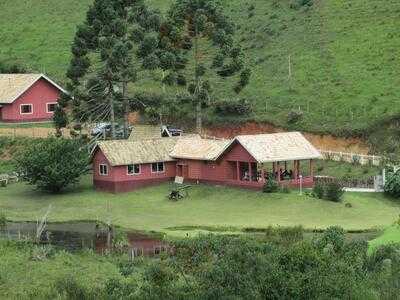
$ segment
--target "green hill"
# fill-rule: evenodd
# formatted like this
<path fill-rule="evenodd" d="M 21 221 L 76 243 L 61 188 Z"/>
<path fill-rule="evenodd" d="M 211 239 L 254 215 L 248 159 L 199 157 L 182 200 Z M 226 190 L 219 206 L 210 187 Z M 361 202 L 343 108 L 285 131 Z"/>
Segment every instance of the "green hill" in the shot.
<path fill-rule="evenodd" d="M 241 97 L 252 100 L 255 110 L 254 115 L 244 118 L 259 121 L 268 121 L 281 126 L 317 132 L 330 132 L 336 134 L 359 134 L 367 131 L 374 125 L 400 113 L 400 105 L 396 105 L 400 99 L 400 51 L 400 2 L 396 0 L 344 0 L 314 1 L 310 7 L 297 4 L 308 1 L 294 0 L 258 0 L 254 1 L 224 0 L 226 12 L 238 25 L 238 38 L 243 44 L 254 68 L 252 82 L 242 93 Z M 76 25 L 83 21 L 90 0 L 15 0 L 0 2 L 0 60 L 17 61 L 33 69 L 45 72 L 59 80 L 65 80 L 64 75 L 69 59 L 69 49 Z M 154 83 L 144 80 L 136 84 L 134 88 L 159 90 Z M 165 11 L 172 0 L 152 0 L 150 4 Z M 216 99 L 238 97 L 217 86 Z M 302 111 L 302 118 L 291 124 L 288 116 L 289 111 Z M 229 121 L 233 118 L 221 118 L 209 113 L 209 121 Z"/>

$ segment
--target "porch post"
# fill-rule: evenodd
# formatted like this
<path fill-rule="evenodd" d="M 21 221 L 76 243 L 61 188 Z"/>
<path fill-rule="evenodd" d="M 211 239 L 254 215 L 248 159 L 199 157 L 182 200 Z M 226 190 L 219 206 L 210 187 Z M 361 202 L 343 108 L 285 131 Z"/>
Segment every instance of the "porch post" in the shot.
<path fill-rule="evenodd" d="M 293 162 L 293 166 L 294 178 L 292 179 L 297 179 L 298 177 L 298 172 L 296 160 L 294 160 Z"/>
<path fill-rule="evenodd" d="M 237 175 L 236 173 L 237 177 L 238 182 L 240 179 L 240 174 L 239 161 L 236 161 L 236 167 Z"/>
<path fill-rule="evenodd" d="M 252 181 L 252 167 L 251 162 L 248 162 L 249 174 L 249 181 Z"/>
<path fill-rule="evenodd" d="M 310 167 L 310 171 L 309 174 L 310 172 L 310 177 L 313 178 L 314 174 L 314 160 L 312 159 L 310 159 L 309 163 Z"/>
<path fill-rule="evenodd" d="M 265 180 L 265 171 L 263 163 L 261 166 L 262 170 L 261 168 L 261 182 L 264 182 Z"/>
<path fill-rule="evenodd" d="M 280 163 L 278 160 L 277 165 L 277 178 L 278 184 L 281 180 L 280 167 Z"/>

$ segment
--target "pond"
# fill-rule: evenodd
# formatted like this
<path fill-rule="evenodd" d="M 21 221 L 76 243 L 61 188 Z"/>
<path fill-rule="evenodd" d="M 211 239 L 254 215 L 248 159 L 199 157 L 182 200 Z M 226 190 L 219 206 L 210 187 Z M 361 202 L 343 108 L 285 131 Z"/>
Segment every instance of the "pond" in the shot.
<path fill-rule="evenodd" d="M 39 241 L 43 244 L 49 244 L 70 251 L 76 251 L 84 249 L 91 249 L 100 254 L 106 253 L 113 243 L 113 239 L 115 239 L 115 231 L 104 224 L 100 224 L 96 222 L 67 222 L 63 223 L 48 223 L 43 231 L 41 232 Z M 170 250 L 170 245 L 161 239 L 161 237 L 156 237 L 133 231 L 123 231 L 127 241 L 128 245 L 125 250 L 132 256 L 150 256 L 157 255 Z M 33 240 L 37 240 L 37 223 L 33 222 L 7 222 L 5 227 L 0 228 L 0 238 L 6 238 L 18 240 L 28 238 Z"/>

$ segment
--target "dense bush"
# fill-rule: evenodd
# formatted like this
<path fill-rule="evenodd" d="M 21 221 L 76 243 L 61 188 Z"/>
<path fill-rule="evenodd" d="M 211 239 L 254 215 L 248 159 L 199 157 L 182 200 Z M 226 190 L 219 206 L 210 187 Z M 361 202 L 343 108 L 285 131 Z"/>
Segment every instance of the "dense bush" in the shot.
<path fill-rule="evenodd" d="M 278 191 L 279 186 L 277 182 L 274 179 L 270 178 L 265 182 L 265 183 L 263 187 L 263 192 L 266 193 L 274 193 Z"/>
<path fill-rule="evenodd" d="M 340 183 L 336 182 L 331 182 L 327 184 L 326 185 L 325 194 L 325 198 L 330 201 L 336 202 L 340 202 L 344 193 L 344 190 Z"/>
<path fill-rule="evenodd" d="M 87 172 L 89 160 L 87 149 L 79 140 L 66 139 L 51 137 L 50 138 L 38 140 L 37 142 L 31 144 L 20 152 L 16 159 L 16 165 L 19 172 L 23 175 L 23 179 L 29 183 L 43 190 L 53 192 L 58 192 L 70 185 L 78 182 L 81 175 Z"/>
<path fill-rule="evenodd" d="M 252 109 L 251 105 L 249 101 L 245 99 L 241 99 L 237 100 L 229 100 L 219 101 L 215 106 L 215 111 L 217 114 L 222 116 L 227 115 L 247 115 L 251 113 Z"/>
<path fill-rule="evenodd" d="M 315 184 L 313 188 L 312 195 L 317 198 L 319 199 L 323 199 L 324 195 L 324 189 L 325 189 L 323 184 L 319 182 L 315 183 Z"/>
<path fill-rule="evenodd" d="M 318 182 L 314 185 L 312 193 L 313 196 L 320 199 L 324 199 L 335 202 L 340 202 L 344 193 L 344 190 L 342 186 L 339 182 L 334 181 L 326 183 Z"/>
<path fill-rule="evenodd" d="M 244 236 L 235 237 L 222 235 L 200 235 L 195 238 L 188 238 L 171 241 L 174 245 L 174 252 L 159 259 L 136 259 L 132 263 L 123 255 L 101 257 L 89 252 L 71 254 L 58 250 L 50 257 L 46 257 L 43 261 L 29 260 L 35 246 L 26 242 L 18 242 L 0 241 L 2 275 L 2 288 L 0 292 L 0 298 L 11 299 L 397 299 L 400 292 L 400 245 L 392 245 L 381 247 L 369 256 L 367 254 L 367 243 L 362 241 L 346 242 L 343 229 L 336 227 L 329 228 L 321 237 L 314 241 L 304 240 L 300 226 L 289 228 L 271 228 L 265 238 Z M 29 264 L 31 278 L 26 276 L 26 269 L 18 266 Z M 15 286 L 15 280 L 19 280 L 19 284 Z"/>
<path fill-rule="evenodd" d="M 290 110 L 287 116 L 287 120 L 288 124 L 293 124 L 299 122 L 303 117 L 303 112 L 299 110 Z"/>
<path fill-rule="evenodd" d="M 385 193 L 393 197 L 400 198 L 400 171 L 396 171 L 398 172 L 392 172 L 387 174 L 385 183 L 384 188 Z"/>

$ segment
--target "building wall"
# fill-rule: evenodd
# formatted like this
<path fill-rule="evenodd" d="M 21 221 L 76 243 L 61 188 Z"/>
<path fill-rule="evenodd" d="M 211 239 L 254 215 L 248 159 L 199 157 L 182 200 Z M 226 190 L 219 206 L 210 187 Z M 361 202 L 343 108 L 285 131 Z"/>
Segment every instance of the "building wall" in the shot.
<path fill-rule="evenodd" d="M 191 180 L 222 182 L 235 179 L 233 176 L 236 175 L 236 166 L 230 162 L 242 161 L 240 162 L 257 162 L 239 143 L 234 143 L 227 151 L 219 160 L 215 161 L 206 161 L 186 160 L 182 160 L 177 163 L 180 164 L 187 164 L 189 167 L 188 173 L 189 173 L 188 179 Z"/>
<path fill-rule="evenodd" d="M 160 173 L 153 173 L 151 170 L 151 164 L 141 164 L 141 170 L 140 174 L 134 175 L 127 175 L 127 166 L 118 166 L 112 167 L 104 155 L 100 150 L 97 150 L 93 158 L 93 182 L 96 189 L 113 192 L 124 192 L 136 189 L 137 188 L 152 185 L 171 180 L 176 176 L 176 162 L 164 162 L 164 172 Z M 106 176 L 100 175 L 99 170 L 99 164 L 106 164 L 108 167 L 108 175 Z"/>
<path fill-rule="evenodd" d="M 11 104 L 4 104 L 1 110 L 1 120 L 5 122 L 19 122 L 42 121 L 51 120 L 53 116 L 53 113 L 47 113 L 47 103 L 53 102 L 57 102 L 60 95 L 60 91 L 46 80 L 42 78 L 35 83 L 23 94 L 16 100 Z M 20 114 L 20 106 L 23 104 L 32 104 L 33 110 L 31 114 Z"/>

